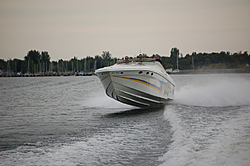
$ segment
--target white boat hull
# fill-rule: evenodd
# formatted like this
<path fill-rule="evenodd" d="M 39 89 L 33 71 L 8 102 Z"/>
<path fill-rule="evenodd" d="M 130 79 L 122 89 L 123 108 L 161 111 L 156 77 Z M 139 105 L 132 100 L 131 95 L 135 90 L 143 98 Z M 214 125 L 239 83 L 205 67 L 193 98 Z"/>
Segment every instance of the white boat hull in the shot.
<path fill-rule="evenodd" d="M 166 72 L 159 73 L 154 71 L 149 68 L 128 68 L 130 69 L 125 68 L 100 70 L 95 72 L 100 79 L 108 96 L 123 103 L 139 107 L 153 107 L 160 106 L 164 104 L 169 100 L 174 99 L 174 94 L 175 86 L 172 80 Z"/>

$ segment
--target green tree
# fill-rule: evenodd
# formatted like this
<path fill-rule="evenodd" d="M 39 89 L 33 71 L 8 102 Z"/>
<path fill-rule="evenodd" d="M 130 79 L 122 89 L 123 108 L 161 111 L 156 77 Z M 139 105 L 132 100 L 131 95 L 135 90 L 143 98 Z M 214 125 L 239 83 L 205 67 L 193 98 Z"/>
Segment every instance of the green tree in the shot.
<path fill-rule="evenodd" d="M 111 58 L 111 53 L 108 52 L 110 51 L 103 51 L 102 55 L 101 55 L 104 61 L 105 60 L 110 60 Z"/>
<path fill-rule="evenodd" d="M 0 70 L 6 70 L 7 68 L 7 62 L 4 61 L 4 59 L 0 59 Z"/>
<path fill-rule="evenodd" d="M 35 50 L 32 50 L 28 52 L 27 56 L 24 57 L 27 62 L 29 58 L 30 61 L 32 61 L 36 64 L 38 64 L 41 58 L 40 52 Z"/>
<path fill-rule="evenodd" d="M 102 57 L 98 55 L 95 56 L 96 65 L 96 69 L 103 67 L 102 64 Z"/>
<path fill-rule="evenodd" d="M 177 64 L 177 55 L 179 59 L 179 49 L 175 47 L 176 48 L 172 48 L 170 52 L 170 60 L 173 65 L 174 66 L 178 65 Z M 173 67 L 176 68 L 177 68 L 177 67 Z"/>
<path fill-rule="evenodd" d="M 103 51 L 102 56 L 101 54 L 103 61 L 103 65 L 105 66 L 109 66 L 111 61 L 111 58 L 112 54 L 108 51 Z"/>
<path fill-rule="evenodd" d="M 47 71 L 48 71 L 49 66 L 50 62 L 50 58 L 51 60 L 50 56 L 47 51 L 42 51 L 41 56 L 41 61 L 43 66 L 44 72 Z"/>
<path fill-rule="evenodd" d="M 50 58 L 51 60 L 50 56 L 47 51 L 43 51 L 41 54 L 41 61 L 44 62 L 50 62 Z"/>

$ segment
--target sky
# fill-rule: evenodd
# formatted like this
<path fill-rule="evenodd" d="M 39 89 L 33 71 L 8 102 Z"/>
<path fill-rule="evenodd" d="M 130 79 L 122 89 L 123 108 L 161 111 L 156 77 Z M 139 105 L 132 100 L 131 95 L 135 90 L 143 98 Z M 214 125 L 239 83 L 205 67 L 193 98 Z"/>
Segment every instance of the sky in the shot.
<path fill-rule="evenodd" d="M 193 52 L 215 52 L 228 51 L 232 53 L 242 51 L 250 51 L 250 0 L 0 0 L 0 59 L 8 60 L 16 58 L 23 59 L 30 50 L 47 51 L 51 57 L 51 59 L 56 61 L 60 59 L 69 60 L 75 56 L 80 59 L 90 56 L 101 55 L 103 51 L 109 51 L 113 57 L 120 58 L 127 55 L 134 56 L 141 52 L 150 56 L 156 53 L 162 56 L 169 56 L 171 48 L 177 47 L 184 56 Z"/>

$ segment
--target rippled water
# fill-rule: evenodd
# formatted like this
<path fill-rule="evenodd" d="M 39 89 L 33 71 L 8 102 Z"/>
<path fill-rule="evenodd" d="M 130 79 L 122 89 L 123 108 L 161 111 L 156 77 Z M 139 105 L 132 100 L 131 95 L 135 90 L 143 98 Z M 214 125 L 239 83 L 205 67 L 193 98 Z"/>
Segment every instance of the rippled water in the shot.
<path fill-rule="evenodd" d="M 176 75 L 172 76 L 177 86 L 175 99 L 163 108 L 142 110 L 137 108 L 119 103 L 107 97 L 100 82 L 97 77 L 54 77 L 22 78 L 0 78 L 0 165 L 246 165 L 250 165 L 250 75 L 225 74 L 221 75 Z"/>

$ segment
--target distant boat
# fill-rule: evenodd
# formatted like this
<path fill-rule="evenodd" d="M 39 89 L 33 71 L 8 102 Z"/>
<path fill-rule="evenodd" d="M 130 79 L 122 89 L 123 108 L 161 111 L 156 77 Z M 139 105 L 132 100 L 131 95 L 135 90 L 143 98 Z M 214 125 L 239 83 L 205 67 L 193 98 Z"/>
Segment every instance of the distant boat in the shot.
<path fill-rule="evenodd" d="M 176 69 L 171 72 L 173 73 L 177 73 L 181 71 L 178 69 Z"/>
<path fill-rule="evenodd" d="M 166 72 L 161 63 L 152 59 L 146 59 L 140 60 L 136 58 L 128 61 L 122 60 L 111 66 L 102 68 L 95 71 L 96 75 L 98 76 L 101 81 L 103 85 L 107 95 L 112 98 L 123 103 L 139 107 L 153 107 L 162 105 L 173 99 L 174 97 L 175 84 L 173 80 Z"/>
<path fill-rule="evenodd" d="M 250 68 L 249 64 L 245 64 L 247 65 L 243 68 L 246 69 L 250 69 Z"/>
<path fill-rule="evenodd" d="M 170 69 L 166 69 L 166 72 L 169 74 L 173 72 L 172 68 L 168 68 Z"/>

